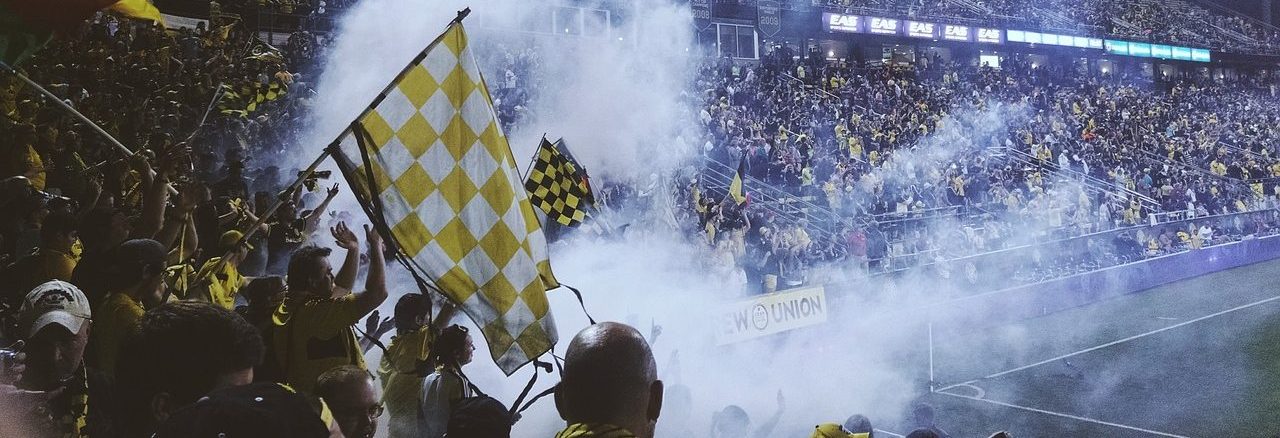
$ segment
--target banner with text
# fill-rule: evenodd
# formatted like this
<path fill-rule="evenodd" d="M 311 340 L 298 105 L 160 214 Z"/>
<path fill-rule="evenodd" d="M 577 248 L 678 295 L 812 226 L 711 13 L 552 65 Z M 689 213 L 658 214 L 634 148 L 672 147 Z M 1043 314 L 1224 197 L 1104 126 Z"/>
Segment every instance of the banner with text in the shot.
<path fill-rule="evenodd" d="M 774 37 L 780 30 L 781 24 L 780 6 L 778 0 L 757 0 L 757 27 L 761 34 L 766 37 Z"/>
<path fill-rule="evenodd" d="M 722 311 L 720 324 L 716 336 L 718 345 L 725 345 L 819 324 L 826 322 L 828 313 L 824 287 L 816 286 L 778 292 L 773 294 L 763 295 L 729 305 Z"/>
<path fill-rule="evenodd" d="M 207 30 L 209 23 L 207 19 L 187 17 L 161 13 L 164 23 L 167 28 L 174 29 L 182 28 L 189 29 L 196 29 L 199 24 L 203 24 Z"/>

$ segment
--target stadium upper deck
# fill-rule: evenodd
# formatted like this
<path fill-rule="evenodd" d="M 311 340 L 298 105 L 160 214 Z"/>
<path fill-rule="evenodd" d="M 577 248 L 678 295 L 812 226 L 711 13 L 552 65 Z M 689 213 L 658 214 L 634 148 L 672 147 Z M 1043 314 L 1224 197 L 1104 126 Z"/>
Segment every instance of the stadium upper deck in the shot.
<path fill-rule="evenodd" d="M 768 35 L 772 23 L 778 23 L 782 34 L 801 35 L 814 28 L 817 22 L 813 17 L 826 13 L 839 13 L 970 26 L 980 26 L 1054 33 L 1064 33 L 1076 36 L 1130 40 L 1149 43 L 1195 47 L 1230 53 L 1269 54 L 1280 53 L 1280 28 L 1215 4 L 1176 0 L 1163 1 L 1147 0 L 1108 1 L 1100 0 L 879 0 L 862 1 L 840 0 L 785 1 L 730 0 L 704 0 L 691 2 L 696 15 L 712 21 L 767 23 L 762 28 Z"/>

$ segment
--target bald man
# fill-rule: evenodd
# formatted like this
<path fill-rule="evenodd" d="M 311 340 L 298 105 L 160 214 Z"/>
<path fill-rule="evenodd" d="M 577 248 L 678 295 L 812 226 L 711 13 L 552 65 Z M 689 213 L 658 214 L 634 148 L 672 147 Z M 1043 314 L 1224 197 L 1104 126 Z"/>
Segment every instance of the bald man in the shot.
<path fill-rule="evenodd" d="M 632 327 L 620 323 L 606 322 L 587 327 L 575 336 L 568 348 L 563 367 L 562 379 L 555 394 L 556 408 L 569 426 L 555 436 L 561 438 L 597 437 L 604 438 L 652 438 L 661 409 L 663 394 L 663 383 L 657 379 L 656 367 L 652 352 L 644 337 Z"/>

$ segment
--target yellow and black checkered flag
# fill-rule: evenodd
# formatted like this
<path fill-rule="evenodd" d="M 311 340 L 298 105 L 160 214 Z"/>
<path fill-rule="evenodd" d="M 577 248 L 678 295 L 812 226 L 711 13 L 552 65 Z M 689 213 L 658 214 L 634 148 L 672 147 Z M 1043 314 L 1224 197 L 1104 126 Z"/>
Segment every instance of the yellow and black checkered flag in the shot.
<path fill-rule="evenodd" d="M 273 78 L 265 85 L 255 82 L 250 82 L 234 88 L 228 85 L 223 85 L 225 94 L 220 100 L 218 104 L 221 114 L 236 115 L 243 117 L 257 110 L 260 105 L 266 102 L 275 100 L 287 93 L 288 87 L 284 82 L 277 78 Z"/>
<path fill-rule="evenodd" d="M 549 219 L 565 226 L 575 227 L 581 224 L 589 214 L 588 209 L 594 201 L 585 172 L 573 159 L 559 147 L 561 143 L 553 144 L 544 138 L 543 139 L 524 185 L 529 194 L 531 202 L 545 213 Z"/>
<path fill-rule="evenodd" d="M 551 349 L 558 337 L 545 291 L 560 286 L 551 270 L 545 238 L 535 212 L 521 184 L 511 149 L 494 112 L 492 101 L 461 23 L 457 21 L 412 61 L 353 124 L 354 135 L 330 149 L 359 201 L 400 252 L 399 257 L 416 275 L 430 280 L 448 299 L 459 306 L 481 330 L 494 361 L 508 375 Z"/>

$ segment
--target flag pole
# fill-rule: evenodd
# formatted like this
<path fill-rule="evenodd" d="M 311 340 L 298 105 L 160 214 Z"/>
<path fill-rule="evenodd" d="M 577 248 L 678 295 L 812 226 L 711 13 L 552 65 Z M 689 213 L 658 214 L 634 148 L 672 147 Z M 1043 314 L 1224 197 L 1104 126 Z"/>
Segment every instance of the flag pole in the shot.
<path fill-rule="evenodd" d="M 243 235 L 236 245 L 223 254 L 219 263 L 211 272 L 220 272 L 228 256 L 241 244 L 246 242 L 258 232 L 269 217 L 273 215 L 284 202 L 288 195 L 299 189 L 303 183 L 319 166 L 322 162 L 328 158 L 345 137 L 353 131 L 349 123 L 305 170 L 299 173 L 297 178 L 276 200 L 267 210 L 258 215 L 254 223 L 247 229 L 242 231 Z M 394 77 L 389 83 L 361 113 L 354 120 L 361 120 L 378 105 L 386 95 L 397 83 L 400 78 L 420 62 L 432 48 L 439 44 L 452 26 L 459 24 L 470 12 L 470 7 L 459 12 L 442 33 L 438 36 Z M 197 284 L 187 290 L 191 290 L 209 283 L 206 278 L 197 279 Z M 167 290 L 164 299 L 167 300 L 169 292 Z"/>
<path fill-rule="evenodd" d="M 522 183 L 527 181 L 529 175 L 531 171 L 533 166 L 535 165 L 541 149 L 541 144 L 546 141 L 546 134 L 544 132 L 538 146 L 535 150 L 533 155 L 530 160 L 530 164 L 529 164 L 521 178 Z"/>
<path fill-rule="evenodd" d="M 39 91 L 42 95 L 51 100 L 58 106 L 71 114 L 89 126 L 101 136 L 106 139 L 113 145 L 126 157 L 132 157 L 136 153 L 125 146 L 98 125 L 57 96 L 15 69 L 15 68 L 0 60 L 0 70 L 3 70 L 13 75 L 31 87 Z M 172 185 L 168 185 L 168 190 L 171 195 L 178 194 Z M 155 170 L 149 170 L 150 176 L 155 177 Z"/>
<path fill-rule="evenodd" d="M 216 104 L 217 104 L 225 94 L 222 81 L 216 87 L 214 96 L 208 105 L 195 129 L 193 131 L 191 135 L 187 137 L 186 141 L 190 141 L 203 127 L 207 119 L 207 117 Z"/>
<path fill-rule="evenodd" d="M 15 76 L 31 87 L 39 91 L 41 94 L 50 99 L 57 105 L 91 127 L 100 135 L 106 139 L 125 155 L 130 157 L 134 153 L 95 123 L 79 112 L 54 94 L 4 62 L 0 60 L 0 68 Z"/>

